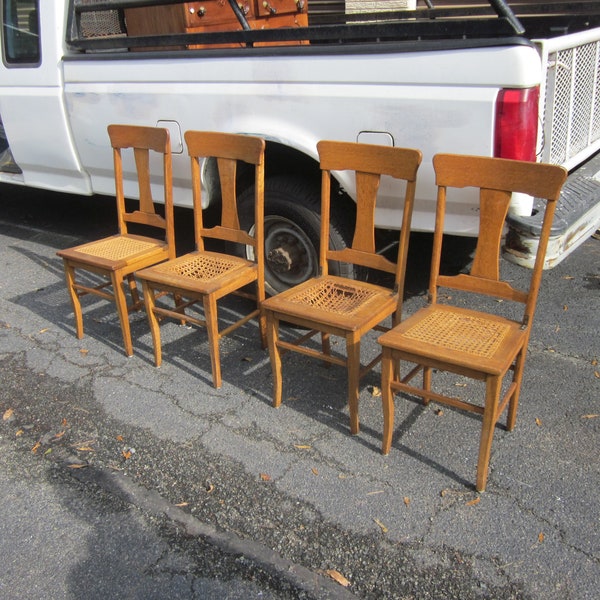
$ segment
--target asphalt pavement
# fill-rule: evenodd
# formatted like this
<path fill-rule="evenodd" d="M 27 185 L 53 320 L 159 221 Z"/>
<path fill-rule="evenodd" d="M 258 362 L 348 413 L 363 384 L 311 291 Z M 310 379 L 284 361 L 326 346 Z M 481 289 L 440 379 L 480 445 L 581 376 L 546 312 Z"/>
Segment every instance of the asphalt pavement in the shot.
<path fill-rule="evenodd" d="M 281 408 L 271 407 L 271 376 L 268 353 L 260 347 L 256 324 L 250 323 L 222 341 L 223 388 L 213 388 L 205 332 L 169 322 L 163 324 L 163 366 L 154 368 L 151 336 L 143 312 L 131 317 L 135 356 L 125 357 L 118 321 L 111 304 L 84 299 L 84 339 L 77 340 L 58 249 L 114 232 L 116 222 L 111 198 L 84 198 L 0 185 L 0 498 L 3 508 L 0 514 L 0 598 L 221 598 L 558 599 L 597 599 L 600 586 L 600 464 L 598 458 L 600 418 L 600 241 L 591 238 L 565 261 L 544 274 L 515 431 L 496 430 L 487 491 L 480 495 L 474 488 L 479 429 L 479 417 L 397 398 L 395 432 L 390 455 L 380 455 L 382 422 L 378 367 L 363 380 L 360 401 L 361 432 L 349 436 L 345 372 L 301 356 L 284 357 L 284 394 Z M 424 302 L 430 237 L 419 233 L 412 238 L 405 309 L 409 314 Z M 473 241 L 452 239 L 445 262 L 458 269 L 468 262 Z M 179 250 L 190 244 L 189 212 L 177 210 Z M 457 395 L 469 397 L 479 389 L 466 380 L 450 383 Z M 503 260 L 502 269 L 517 283 L 528 273 Z M 375 333 L 363 345 L 365 360 L 377 350 Z M 241 308 L 235 301 L 224 303 L 223 317 Z"/>

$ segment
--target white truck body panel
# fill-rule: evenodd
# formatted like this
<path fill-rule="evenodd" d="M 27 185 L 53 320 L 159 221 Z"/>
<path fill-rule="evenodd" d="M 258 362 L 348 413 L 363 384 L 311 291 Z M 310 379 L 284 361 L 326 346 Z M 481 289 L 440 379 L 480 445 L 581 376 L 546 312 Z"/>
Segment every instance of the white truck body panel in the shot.
<path fill-rule="evenodd" d="M 101 51 L 86 55 L 67 46 L 66 33 L 70 6 L 67 0 L 40 1 L 41 63 L 30 68 L 4 64 L 0 87 L 0 115 L 14 160 L 22 172 L 0 171 L 0 181 L 84 194 L 114 194 L 113 165 L 106 129 L 110 122 L 166 126 L 171 130 L 176 204 L 191 207 L 190 168 L 182 137 L 185 130 L 213 130 L 260 135 L 273 147 L 284 148 L 317 165 L 316 143 L 322 139 L 384 143 L 421 149 L 424 155 L 419 174 L 413 223 L 414 230 L 433 230 L 436 196 L 432 158 L 438 151 L 493 156 L 497 101 L 500 90 L 541 87 L 541 111 L 546 110 L 544 129 L 539 133 L 540 160 L 561 163 L 572 169 L 600 149 L 600 134 L 592 128 L 600 120 L 599 99 L 590 99 L 592 127 L 584 144 L 559 156 L 552 153 L 555 117 L 562 110 L 552 103 L 557 86 L 571 85 L 573 97 L 577 88 L 576 69 L 577 52 L 600 52 L 600 28 L 555 38 L 457 48 L 428 45 L 424 52 L 388 44 L 367 52 L 351 43 L 341 52 L 322 47 L 244 49 L 146 52 Z M 447 233 L 472 236 L 479 234 L 475 198 L 463 192 L 449 197 Z M 380 228 L 393 229 L 399 227 L 401 211 L 395 206 L 396 184 L 385 180 L 375 222 Z M 570 231 L 551 241 L 550 247 L 563 250 L 580 242 Z M 137 195 L 132 166 L 126 166 L 126 194 Z M 340 185 L 353 198 L 354 181 L 339 173 Z M 570 133 L 575 123 L 571 107 L 563 109 Z M 592 75 L 591 90 L 600 89 L 599 70 Z M 562 64 L 562 51 L 574 53 L 570 64 Z M 573 85 L 560 80 L 567 73 Z M 589 229 L 596 225 L 588 218 Z"/>

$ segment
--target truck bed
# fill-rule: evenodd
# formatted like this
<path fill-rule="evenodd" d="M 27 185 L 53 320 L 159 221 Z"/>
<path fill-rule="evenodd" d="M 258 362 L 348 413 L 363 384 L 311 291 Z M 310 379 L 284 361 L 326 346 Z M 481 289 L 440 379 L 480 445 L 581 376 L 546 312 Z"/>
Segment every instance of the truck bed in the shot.
<path fill-rule="evenodd" d="M 200 31 L 195 27 L 177 27 L 168 19 L 162 19 L 160 27 L 150 29 L 142 35 L 133 35 L 127 28 L 126 11 L 146 9 L 146 13 L 167 7 L 183 7 L 183 0 L 71 0 L 69 32 L 67 41 L 71 49 L 88 52 L 113 50 L 170 49 L 185 49 L 233 46 L 256 49 L 265 45 L 291 44 L 330 45 L 372 42 L 418 42 L 460 40 L 499 40 L 504 37 L 524 36 L 528 39 L 555 37 L 600 26 L 600 3 L 594 0 L 581 0 L 577 2 L 560 2 L 552 0 L 543 3 L 518 1 L 509 3 L 512 12 L 500 1 L 481 2 L 469 1 L 458 2 L 447 0 L 441 2 L 426 0 L 426 5 L 411 9 L 382 10 L 382 4 L 397 7 L 411 5 L 411 0 L 356 0 L 347 4 L 336 1 L 297 0 L 297 12 L 308 17 L 298 21 L 297 25 L 250 27 L 238 7 L 237 0 L 231 0 L 231 15 L 236 17 L 227 20 L 227 26 Z M 204 3 L 187 3 L 189 7 L 198 4 L 197 10 L 204 10 Z"/>

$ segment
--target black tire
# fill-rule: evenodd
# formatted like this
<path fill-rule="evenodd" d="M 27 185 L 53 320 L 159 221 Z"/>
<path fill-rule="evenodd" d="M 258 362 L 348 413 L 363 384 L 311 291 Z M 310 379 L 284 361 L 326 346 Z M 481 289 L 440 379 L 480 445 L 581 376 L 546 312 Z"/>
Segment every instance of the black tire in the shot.
<path fill-rule="evenodd" d="M 9 146 L 1 119 L 0 120 L 0 153 L 4 152 Z"/>
<path fill-rule="evenodd" d="M 320 191 L 319 186 L 301 179 L 281 176 L 265 180 L 265 282 L 267 295 L 273 295 L 300 283 L 318 274 L 318 266 L 320 227 Z M 348 246 L 351 240 L 354 216 L 351 210 L 344 211 L 341 206 L 333 208 L 330 225 L 330 243 L 332 248 L 340 250 Z M 250 231 L 254 224 L 254 188 L 250 187 L 239 195 L 239 216 L 241 225 L 246 231 Z M 329 270 L 331 274 L 354 277 L 353 266 L 347 263 L 330 263 Z"/>

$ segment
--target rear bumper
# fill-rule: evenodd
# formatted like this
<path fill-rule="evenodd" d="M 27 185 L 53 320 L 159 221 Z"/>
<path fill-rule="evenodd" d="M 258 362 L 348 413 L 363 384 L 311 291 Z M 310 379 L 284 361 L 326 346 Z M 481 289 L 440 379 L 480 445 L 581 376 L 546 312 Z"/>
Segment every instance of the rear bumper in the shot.
<path fill-rule="evenodd" d="M 560 201 L 557 207 L 548 245 L 544 268 L 550 269 L 557 265 L 592 235 L 600 226 L 600 153 L 598 153 L 570 175 L 562 190 Z M 543 212 L 540 201 L 535 200 L 533 216 L 509 216 L 507 220 L 508 230 L 505 246 L 505 256 L 509 261 L 532 269 L 538 245 Z"/>

